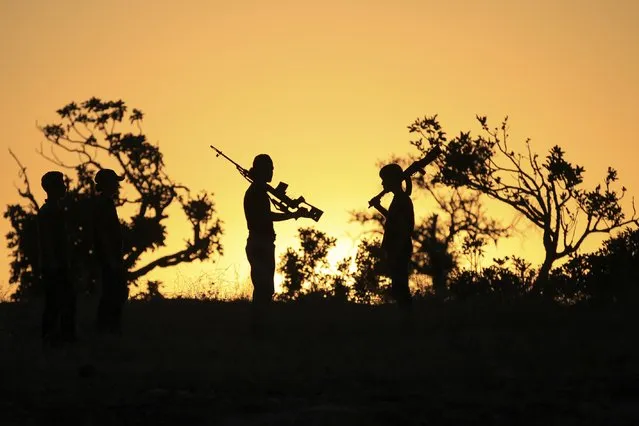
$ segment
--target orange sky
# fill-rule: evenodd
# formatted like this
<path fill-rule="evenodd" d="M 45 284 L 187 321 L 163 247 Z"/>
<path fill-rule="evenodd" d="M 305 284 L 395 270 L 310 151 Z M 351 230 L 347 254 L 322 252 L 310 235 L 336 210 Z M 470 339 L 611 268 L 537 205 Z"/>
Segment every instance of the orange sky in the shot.
<path fill-rule="evenodd" d="M 170 176 L 194 188 L 215 191 L 218 212 L 225 224 L 225 256 L 159 273 L 175 292 L 204 276 L 245 287 L 248 266 L 243 253 L 246 231 L 241 205 L 246 183 L 225 161 L 216 158 L 207 146 L 212 143 L 248 168 L 255 153 L 268 152 L 276 162 L 274 182 L 287 181 L 291 196 L 301 195 L 326 212 L 317 227 L 338 238 L 344 251 L 359 230 L 347 224 L 348 210 L 366 208 L 366 201 L 380 189 L 375 163 L 391 154 L 411 153 L 406 126 L 417 116 L 438 113 L 449 134 L 476 128 L 474 114 L 486 114 L 496 123 L 505 115 L 511 116 L 511 134 L 517 147 L 529 136 L 538 153 L 557 143 L 566 149 L 568 158 L 585 166 L 587 182 L 604 175 L 607 165 L 614 165 L 631 194 L 639 194 L 635 127 L 639 110 L 639 2 L 613 0 L 505 1 L 267 1 L 109 1 L 65 0 L 56 2 L 0 0 L 0 122 L 3 132 L 1 205 L 16 201 L 17 170 L 6 149 L 11 147 L 28 167 L 33 183 L 51 166 L 34 153 L 42 139 L 34 124 L 54 121 L 56 108 L 94 96 L 106 99 L 120 98 L 145 112 L 145 134 L 161 146 Z M 539 258 L 539 235 L 528 232 L 525 239 L 501 243 L 499 255 L 525 251 L 533 261 Z M 293 242 L 296 226 L 315 224 L 309 220 L 276 224 L 278 253 Z M 189 227 L 177 213 L 169 222 L 169 248 L 179 247 Z M 0 266 L 0 295 L 8 279 L 8 261 Z M 507 215 L 507 210 L 498 206 L 491 210 L 498 216 Z M 9 229 L 5 219 L 0 224 L 2 235 Z M 40 200 L 44 193 L 35 185 Z"/>

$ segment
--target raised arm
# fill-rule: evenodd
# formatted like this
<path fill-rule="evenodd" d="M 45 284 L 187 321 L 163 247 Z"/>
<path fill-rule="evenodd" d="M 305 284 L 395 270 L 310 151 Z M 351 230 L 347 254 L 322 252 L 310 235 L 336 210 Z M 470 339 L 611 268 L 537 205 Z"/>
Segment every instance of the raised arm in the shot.
<path fill-rule="evenodd" d="M 371 200 L 370 205 L 371 206 L 375 208 L 381 214 L 386 218 L 388 217 L 388 210 L 381 205 L 381 203 L 380 199 L 374 198 L 376 199 Z"/>

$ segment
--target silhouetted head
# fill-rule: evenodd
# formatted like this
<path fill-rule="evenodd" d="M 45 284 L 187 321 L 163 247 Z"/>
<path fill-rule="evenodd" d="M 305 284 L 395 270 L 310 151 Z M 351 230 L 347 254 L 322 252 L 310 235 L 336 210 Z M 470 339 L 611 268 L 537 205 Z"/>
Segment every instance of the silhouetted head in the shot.
<path fill-rule="evenodd" d="M 266 154 L 258 154 L 254 159 L 252 168 L 249 170 L 249 174 L 252 179 L 256 181 L 263 182 L 269 182 L 272 180 L 274 167 L 273 162 L 270 156 Z"/>
<path fill-rule="evenodd" d="M 391 163 L 384 166 L 380 169 L 379 175 L 382 180 L 382 185 L 385 190 L 394 192 L 401 189 L 403 178 L 403 170 L 401 166 L 395 163 Z"/>
<path fill-rule="evenodd" d="M 42 176 L 41 181 L 41 185 L 45 192 L 46 192 L 49 199 L 58 199 L 63 198 L 67 191 L 67 187 L 65 182 L 63 173 L 56 171 L 49 171 Z"/>
<path fill-rule="evenodd" d="M 124 176 L 120 176 L 115 173 L 112 169 L 100 169 L 96 174 L 94 178 L 96 185 L 96 190 L 101 193 L 107 196 L 114 196 L 118 194 L 120 186 L 120 182 L 124 180 Z"/>

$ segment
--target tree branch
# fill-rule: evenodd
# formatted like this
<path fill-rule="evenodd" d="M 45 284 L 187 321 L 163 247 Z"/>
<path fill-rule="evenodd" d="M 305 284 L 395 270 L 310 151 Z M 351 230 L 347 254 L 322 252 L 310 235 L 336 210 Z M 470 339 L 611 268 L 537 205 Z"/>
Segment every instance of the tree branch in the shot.
<path fill-rule="evenodd" d="M 19 160 L 13 151 L 9 147 L 9 152 L 18 165 L 19 169 L 19 176 L 22 177 L 24 183 L 26 188 L 25 190 L 21 190 L 16 186 L 17 191 L 21 197 L 28 199 L 35 211 L 39 211 L 39 205 L 34 196 L 32 192 L 30 182 L 28 178 L 27 169 Z"/>

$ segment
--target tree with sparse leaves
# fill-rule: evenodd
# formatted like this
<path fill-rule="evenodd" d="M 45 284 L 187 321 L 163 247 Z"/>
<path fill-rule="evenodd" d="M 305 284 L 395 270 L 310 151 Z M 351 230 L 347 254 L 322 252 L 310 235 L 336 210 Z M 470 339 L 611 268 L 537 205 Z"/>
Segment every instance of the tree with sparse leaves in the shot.
<path fill-rule="evenodd" d="M 124 243 L 124 264 L 127 270 L 127 279 L 134 283 L 153 270 L 208 258 L 214 253 L 221 253 L 222 249 L 219 238 L 222 234 L 221 221 L 217 218 L 211 193 L 203 192 L 193 195 L 188 187 L 174 182 L 167 174 L 163 155 L 158 147 L 148 141 L 142 130 L 143 113 L 137 109 L 129 109 L 123 101 L 108 101 L 92 98 L 79 104 L 73 102 L 58 110 L 59 122 L 39 127 L 45 139 L 38 151 L 55 166 L 70 173 L 68 197 L 69 213 L 73 227 L 68 237 L 74 250 L 76 280 L 88 279 L 93 261 L 90 207 L 93 194 L 93 175 L 101 168 L 113 168 L 127 179 L 117 205 L 133 212 L 127 220 L 122 220 Z M 4 215 L 11 223 L 13 230 L 6 235 L 12 255 L 10 283 L 18 286 L 14 299 L 23 299 L 34 293 L 36 277 L 35 217 L 40 207 L 33 192 L 24 166 L 18 161 L 23 187 L 18 189 L 20 196 L 28 201 L 27 205 L 13 204 L 8 206 Z M 166 245 L 166 229 L 167 209 L 175 203 L 179 204 L 192 228 L 192 234 L 181 249 L 149 260 L 150 253 Z M 159 283 L 153 282 L 155 289 L 159 288 Z"/>
<path fill-rule="evenodd" d="M 526 141 L 524 154 L 518 153 L 510 147 L 507 117 L 498 128 L 490 129 L 485 116 L 476 117 L 483 131 L 482 135 L 472 136 L 470 132 L 463 132 L 447 142 L 436 115 L 415 120 L 409 129 L 420 136 L 413 143 L 420 151 L 425 152 L 433 145 L 440 145 L 444 154 L 436 161 L 437 171 L 432 182 L 476 190 L 510 206 L 542 231 L 545 256 L 535 280 L 535 290 L 540 292 L 548 281 L 549 272 L 555 262 L 576 252 L 590 234 L 605 233 L 630 224 L 637 224 L 635 212 L 628 218 L 622 209 L 621 203 L 627 188 L 614 189 L 618 178 L 617 171 L 609 167 L 603 182 L 592 189 L 583 189 L 584 168 L 568 161 L 563 150 L 558 146 L 554 146 L 543 160 L 531 151 L 530 140 Z"/>

